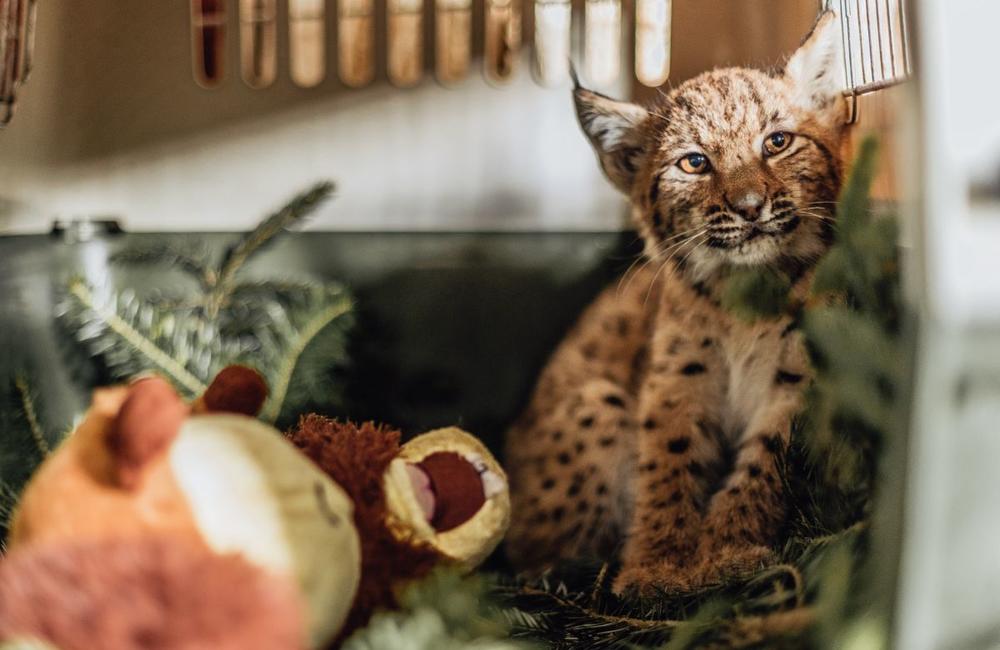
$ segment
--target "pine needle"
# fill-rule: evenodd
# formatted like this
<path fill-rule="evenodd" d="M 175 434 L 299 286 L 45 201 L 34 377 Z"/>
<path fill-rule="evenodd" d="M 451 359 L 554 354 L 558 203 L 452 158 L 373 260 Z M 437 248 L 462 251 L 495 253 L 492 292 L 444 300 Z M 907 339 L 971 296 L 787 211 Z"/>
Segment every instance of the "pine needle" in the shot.
<path fill-rule="evenodd" d="M 226 252 L 219 267 L 219 287 L 228 291 L 228 284 L 249 258 L 275 239 L 277 235 L 305 219 L 332 195 L 335 187 L 332 182 L 326 181 L 319 183 L 296 197 L 279 211 L 265 220 L 244 236 Z"/>

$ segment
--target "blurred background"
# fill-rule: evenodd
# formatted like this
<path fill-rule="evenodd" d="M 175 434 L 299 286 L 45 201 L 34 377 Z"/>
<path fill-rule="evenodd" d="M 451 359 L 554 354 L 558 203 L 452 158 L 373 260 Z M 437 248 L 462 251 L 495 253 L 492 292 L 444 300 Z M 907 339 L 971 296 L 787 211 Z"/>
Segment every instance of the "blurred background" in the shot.
<path fill-rule="evenodd" d="M 465 76 L 445 87 L 435 82 L 431 3 L 426 3 L 425 74 L 417 87 L 397 89 L 386 80 L 386 5 L 377 3 L 374 80 L 362 88 L 350 88 L 337 78 L 337 18 L 332 2 L 324 17 L 329 65 L 324 79 L 314 88 L 298 88 L 289 76 L 288 3 L 277 3 L 276 79 L 267 88 L 255 89 L 241 81 L 238 7 L 230 2 L 222 82 L 207 92 L 193 78 L 191 20 L 186 4 L 98 0 L 85 3 L 39 2 L 33 78 L 20 95 L 16 120 L 0 136 L 0 232 L 42 232 L 57 218 L 113 215 L 130 230 L 234 230 L 252 225 L 263 207 L 281 202 L 291 190 L 324 176 L 338 181 L 338 198 L 313 219 L 314 228 L 365 230 L 616 230 L 622 226 L 623 204 L 602 179 L 586 142 L 578 134 L 567 85 L 546 89 L 533 81 L 531 58 L 533 13 L 525 3 L 523 42 L 513 75 L 504 87 L 491 86 L 483 76 L 483 2 L 471 3 L 472 61 Z M 814 20 L 818 3 L 810 0 L 675 0 L 673 13 L 670 84 L 675 84 L 718 65 L 776 65 L 795 48 Z M 601 89 L 622 98 L 643 93 L 631 70 L 632 4 L 623 3 L 621 75 Z M 576 51 L 582 47 L 583 2 L 574 2 Z"/>

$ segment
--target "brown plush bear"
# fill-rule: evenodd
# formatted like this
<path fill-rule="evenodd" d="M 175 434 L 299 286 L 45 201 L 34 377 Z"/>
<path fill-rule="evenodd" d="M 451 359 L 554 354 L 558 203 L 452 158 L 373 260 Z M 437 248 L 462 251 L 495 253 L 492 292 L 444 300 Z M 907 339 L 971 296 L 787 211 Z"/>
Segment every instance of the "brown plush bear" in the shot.
<path fill-rule="evenodd" d="M 354 503 L 355 524 L 361 539 L 362 581 L 340 638 L 366 623 L 376 608 L 395 606 L 397 589 L 408 581 L 421 577 L 441 563 L 471 568 L 479 564 L 500 542 L 509 522 L 510 503 L 506 477 L 497 461 L 479 440 L 454 427 L 425 433 L 400 446 L 400 432 L 390 427 L 368 423 L 358 425 L 309 414 L 301 419 L 297 427 L 288 434 L 290 440 L 347 492 Z"/>

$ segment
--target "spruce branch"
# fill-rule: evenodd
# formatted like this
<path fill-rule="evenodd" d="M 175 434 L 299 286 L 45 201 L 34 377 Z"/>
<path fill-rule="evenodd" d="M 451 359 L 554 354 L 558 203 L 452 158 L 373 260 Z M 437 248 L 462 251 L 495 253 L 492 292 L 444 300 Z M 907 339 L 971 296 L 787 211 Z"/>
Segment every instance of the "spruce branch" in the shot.
<path fill-rule="evenodd" d="M 51 449 L 45 437 L 44 432 L 38 418 L 33 398 L 32 398 L 26 377 L 20 373 L 15 377 L 14 384 L 19 396 L 23 413 L 28 425 L 34 443 L 38 452 L 43 459 L 50 455 Z"/>
<path fill-rule="evenodd" d="M 272 394 L 261 415 L 262 419 L 271 422 L 276 421 L 282 410 L 295 372 L 303 353 L 312 341 L 327 327 L 336 320 L 349 313 L 353 307 L 352 299 L 345 295 L 341 295 L 328 305 L 311 316 L 298 330 L 283 352 L 283 358 L 272 378 Z"/>
<path fill-rule="evenodd" d="M 217 310 L 228 294 L 237 273 L 252 256 L 266 247 L 281 233 L 303 221 L 331 196 L 335 187 L 332 182 L 323 181 L 297 196 L 277 212 L 263 221 L 226 250 L 218 267 L 218 278 L 213 296 L 213 309 Z"/>
<path fill-rule="evenodd" d="M 145 335 L 115 312 L 103 305 L 98 304 L 90 288 L 78 277 L 70 283 L 69 292 L 79 303 L 84 308 L 97 317 L 102 325 L 107 327 L 134 351 L 164 373 L 176 383 L 183 387 L 192 395 L 199 395 L 207 389 L 207 384 L 190 372 L 180 363 L 164 351 Z"/>
<path fill-rule="evenodd" d="M 109 259 L 110 263 L 126 266 L 164 266 L 178 269 L 184 272 L 195 280 L 204 291 L 210 291 L 217 282 L 217 271 L 213 269 L 207 256 L 203 253 L 196 253 L 170 243 L 163 243 L 156 245 L 118 251 L 112 254 Z"/>

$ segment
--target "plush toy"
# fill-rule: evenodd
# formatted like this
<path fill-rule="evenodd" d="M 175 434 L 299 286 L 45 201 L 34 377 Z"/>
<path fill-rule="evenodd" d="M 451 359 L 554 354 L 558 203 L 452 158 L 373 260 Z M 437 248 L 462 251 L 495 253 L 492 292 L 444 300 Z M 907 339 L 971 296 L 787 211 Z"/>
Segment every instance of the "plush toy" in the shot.
<path fill-rule="evenodd" d="M 482 443 L 456 428 L 426 433 L 401 446 L 399 431 L 370 424 L 360 426 L 307 415 L 287 438 L 253 418 L 268 393 L 258 374 L 246 368 L 226 368 L 192 405 L 186 405 L 163 379 L 153 377 L 95 392 L 93 404 L 76 430 L 40 468 L 25 490 L 12 521 L 9 557 L 0 562 L 0 641 L 31 635 L 65 650 L 100 647 L 106 650 L 230 650 L 299 650 L 307 637 L 309 647 L 319 648 L 364 624 L 376 608 L 394 606 L 397 588 L 443 562 L 473 568 L 497 546 L 507 528 L 510 508 L 506 476 Z"/>
<path fill-rule="evenodd" d="M 351 606 L 360 575 L 359 543 L 350 500 L 341 488 L 303 456 L 274 429 L 247 415 L 257 411 L 267 392 L 257 374 L 245 368 L 229 368 L 190 409 L 163 379 L 149 376 L 127 386 L 98 390 L 81 424 L 40 468 L 27 486 L 13 518 L 9 543 L 12 561 L 24 550 L 51 549 L 51 558 L 63 553 L 84 553 L 71 544 L 94 542 L 87 552 L 100 555 L 101 544 L 136 543 L 132 557 L 149 559 L 140 545 L 166 538 L 210 551 L 220 557 L 238 553 L 244 562 L 270 575 L 297 583 L 306 610 L 304 618 L 310 645 L 317 648 L 332 638 L 340 629 Z M 61 617 L 76 617 L 74 594 L 68 590 L 61 607 L 49 607 L 51 623 Z M 188 611 L 172 599 L 166 599 L 156 615 L 164 621 Z M 93 640 L 51 639 L 64 650 L 77 647 L 95 647 Z M 147 566 L 142 574 L 155 583 L 166 579 Z M 105 590 L 111 591 L 124 574 L 111 572 Z M 146 648 L 144 644 L 112 646 L 102 640 L 101 648 Z M 203 647 L 183 644 L 155 646 L 170 649 Z M 235 582 L 231 590 L 235 599 L 243 598 Z M 243 414 L 219 413 L 219 409 L 239 411 Z M 100 593 L 90 592 L 90 598 L 101 599 Z M 229 625 L 244 625 L 237 617 Z"/>
<path fill-rule="evenodd" d="M 235 554 L 221 555 L 191 540 L 167 534 L 127 538 L 93 539 L 25 547 L 13 552 L 0 563 L 0 640 L 44 640 L 57 650 L 303 650 L 306 646 L 303 611 L 294 582 L 266 572 Z"/>
<path fill-rule="evenodd" d="M 355 522 L 361 538 L 361 585 L 341 636 L 365 624 L 375 609 L 395 606 L 397 589 L 406 582 L 426 575 L 434 566 L 444 563 L 466 568 L 477 566 L 500 542 L 509 524 L 510 506 L 507 479 L 499 464 L 479 440 L 456 428 L 446 428 L 423 434 L 400 446 L 400 431 L 370 423 L 359 425 L 312 415 L 303 417 L 296 428 L 289 433 L 289 439 L 345 489 L 354 503 Z"/>

